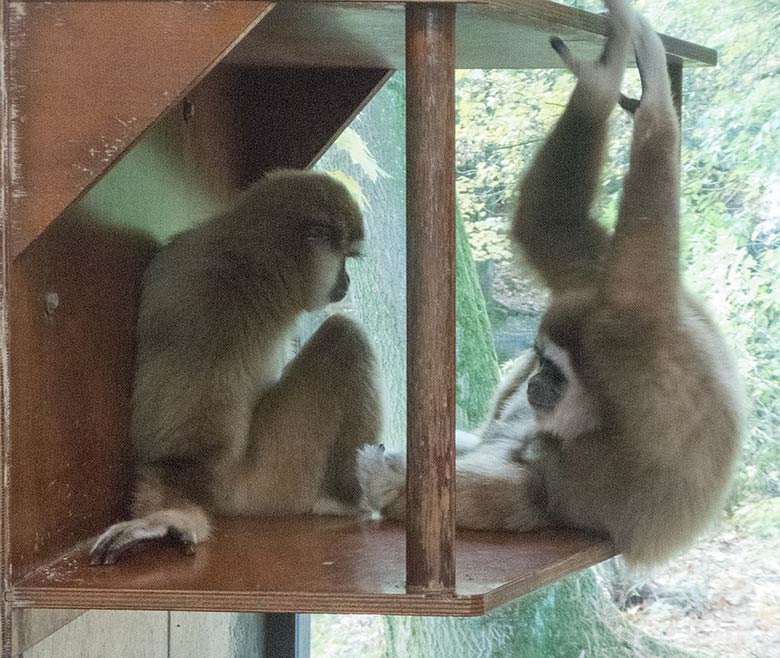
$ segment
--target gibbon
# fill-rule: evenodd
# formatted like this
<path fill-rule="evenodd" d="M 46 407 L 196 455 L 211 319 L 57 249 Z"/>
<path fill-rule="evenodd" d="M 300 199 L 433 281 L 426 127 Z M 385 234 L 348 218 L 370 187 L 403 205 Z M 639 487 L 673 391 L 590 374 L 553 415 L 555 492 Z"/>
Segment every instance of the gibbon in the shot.
<path fill-rule="evenodd" d="M 174 238 L 158 252 L 145 273 L 137 326 L 136 366 L 132 392 L 130 429 L 136 473 L 131 520 L 115 524 L 99 537 L 91 550 L 94 564 L 110 564 L 136 543 L 167 537 L 180 542 L 188 553 L 210 535 L 210 514 L 239 515 L 290 513 L 350 513 L 358 510 L 361 494 L 356 475 L 356 450 L 379 440 L 382 412 L 374 354 L 365 334 L 354 322 L 338 314 L 328 318 L 289 364 L 286 352 L 300 315 L 344 298 L 350 285 L 345 260 L 358 255 L 365 235 L 362 214 L 344 186 L 327 175 L 282 169 L 259 180 L 230 211 Z"/>
<path fill-rule="evenodd" d="M 595 64 L 576 61 L 560 38 L 550 42 L 578 80 L 567 107 L 521 181 L 511 232 L 512 240 L 552 292 L 550 306 L 542 318 L 533 353 L 521 360 L 497 392 L 495 408 L 481 433 L 479 446 L 457 460 L 456 522 L 460 527 L 520 531 L 552 525 L 572 526 L 607 535 L 631 566 L 661 562 L 690 544 L 722 505 L 739 447 L 743 415 L 740 383 L 729 351 L 705 309 L 682 287 L 679 260 L 679 205 L 678 120 L 672 100 L 664 47 L 648 23 L 621 0 L 606 1 L 612 25 L 601 58 Z M 634 112 L 632 147 L 616 228 L 611 236 L 590 216 L 605 148 L 607 120 L 618 101 L 628 50 L 633 39 L 643 89 L 639 102 L 623 98 L 621 103 Z M 369 505 L 392 519 L 404 517 L 404 458 L 374 447 L 361 449 L 358 473 Z"/>

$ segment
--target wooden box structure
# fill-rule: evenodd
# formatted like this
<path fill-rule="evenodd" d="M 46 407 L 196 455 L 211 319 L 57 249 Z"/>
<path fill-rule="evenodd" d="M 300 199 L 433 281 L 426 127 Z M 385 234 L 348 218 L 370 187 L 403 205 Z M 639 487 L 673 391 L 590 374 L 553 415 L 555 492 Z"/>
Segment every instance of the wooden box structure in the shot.
<path fill-rule="evenodd" d="M 560 66 L 546 39 L 558 33 L 582 56 L 596 57 L 608 25 L 603 17 L 542 0 L 474 0 L 469 2 L 321 1 L 128 2 L 30 2 L 2 0 L 2 82 L 2 379 L 2 580 L 3 656 L 8 655 L 11 611 L 26 608 L 92 608 L 477 615 L 568 573 L 610 557 L 611 545 L 574 531 L 521 534 L 454 532 L 454 68 L 515 68 Z M 191 184 L 170 194 L 205 193 L 224 200 L 272 167 L 309 167 L 393 72 L 407 70 L 408 280 L 413 282 L 408 297 L 409 516 L 406 529 L 386 523 L 324 518 L 236 519 L 219 521 L 215 537 L 189 559 L 166 547 L 155 549 L 153 561 L 136 555 L 109 568 L 89 568 L 85 552 L 90 538 L 124 514 L 130 475 L 127 432 L 134 316 L 141 275 L 158 238 L 184 227 L 154 226 L 154 216 L 128 222 L 76 203 L 131 148 L 152 139 Z M 714 65 L 714 51 L 664 36 L 679 100 L 682 65 Z"/>

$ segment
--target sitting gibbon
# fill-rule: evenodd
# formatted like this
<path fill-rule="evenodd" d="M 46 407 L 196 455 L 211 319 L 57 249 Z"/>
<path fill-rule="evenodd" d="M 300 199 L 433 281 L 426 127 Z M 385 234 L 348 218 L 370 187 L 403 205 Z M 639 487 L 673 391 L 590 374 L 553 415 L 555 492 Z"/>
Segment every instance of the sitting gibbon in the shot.
<path fill-rule="evenodd" d="M 178 236 L 160 250 L 145 273 L 137 329 L 136 364 L 131 403 L 131 435 L 136 473 L 131 520 L 112 525 L 92 547 L 93 563 L 108 564 L 137 543 L 167 537 L 180 541 L 188 552 L 210 535 L 210 514 L 239 515 L 306 512 L 345 513 L 357 511 L 361 496 L 356 474 L 356 449 L 379 439 L 382 414 L 374 354 L 363 331 L 347 317 L 331 315 L 289 364 L 287 350 L 300 315 L 344 298 L 350 285 L 345 260 L 358 254 L 365 235 L 362 214 L 344 186 L 325 174 L 280 170 L 258 181 L 230 211 Z"/>
<path fill-rule="evenodd" d="M 533 354 L 519 365 L 503 385 L 477 447 L 457 460 L 457 523 L 460 527 L 520 531 L 551 525 L 568 525 L 608 535 L 630 565 L 661 562 L 688 545 L 722 506 L 739 446 L 742 421 L 741 392 L 731 355 L 708 313 L 682 286 L 679 261 L 679 125 L 671 94 L 664 47 L 652 28 L 622 0 L 608 0 L 611 27 L 601 59 L 593 64 L 575 60 L 560 38 L 550 42 L 578 81 L 566 108 L 522 180 L 511 230 L 512 241 L 552 292 L 551 304 L 542 319 Z M 633 141 L 616 230 L 610 235 L 590 216 L 605 148 L 608 118 L 618 102 L 626 61 L 632 42 L 637 58 L 642 86 L 641 100 L 620 103 L 634 111 Z M 404 459 L 369 446 L 359 455 L 359 475 L 369 504 L 391 518 L 402 518 L 405 512 Z"/>

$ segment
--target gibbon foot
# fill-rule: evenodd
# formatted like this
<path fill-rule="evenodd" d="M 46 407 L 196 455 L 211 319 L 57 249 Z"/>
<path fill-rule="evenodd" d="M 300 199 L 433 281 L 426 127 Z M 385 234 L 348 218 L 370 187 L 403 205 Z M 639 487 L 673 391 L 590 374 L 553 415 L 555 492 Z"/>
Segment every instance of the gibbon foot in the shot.
<path fill-rule="evenodd" d="M 384 446 L 367 445 L 358 450 L 357 461 L 357 467 L 358 479 L 363 492 L 364 504 L 370 509 L 384 513 L 398 507 L 398 512 L 403 516 L 406 484 L 405 464 L 401 455 L 389 454 L 385 452 Z M 390 514 L 395 518 L 399 514 Z"/>
<path fill-rule="evenodd" d="M 633 36 L 634 50 L 641 83 L 641 95 L 640 99 L 631 98 L 621 94 L 619 102 L 621 107 L 630 113 L 635 114 L 643 100 L 645 105 L 650 103 L 664 105 L 668 105 L 668 82 L 666 68 L 666 58 L 665 49 L 660 39 L 648 22 L 643 16 L 638 15 Z"/>
<path fill-rule="evenodd" d="M 112 565 L 122 555 L 138 544 L 151 541 L 169 539 L 180 545 L 184 554 L 195 555 L 195 545 L 208 537 L 209 531 L 208 522 L 202 512 L 189 513 L 178 510 L 164 510 L 141 518 L 114 524 L 99 537 L 90 551 L 92 565 Z"/>

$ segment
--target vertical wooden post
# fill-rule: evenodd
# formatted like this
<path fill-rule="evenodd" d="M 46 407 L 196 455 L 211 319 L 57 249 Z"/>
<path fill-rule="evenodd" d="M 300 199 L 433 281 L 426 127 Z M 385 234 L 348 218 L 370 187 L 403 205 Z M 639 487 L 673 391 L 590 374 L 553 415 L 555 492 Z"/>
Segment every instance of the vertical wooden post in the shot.
<path fill-rule="evenodd" d="M 8 364 L 8 299 L 7 288 L 8 258 L 7 239 L 10 227 L 9 214 L 11 186 L 10 155 L 11 145 L 8 60 L 9 27 L 8 6 L 7 2 L 0 2 L 0 493 L 0 655 L 4 657 L 11 654 L 11 616 L 10 607 L 4 600 L 9 583 L 8 491 L 8 433 L 10 428 L 9 417 Z"/>
<path fill-rule="evenodd" d="M 407 456 L 406 586 L 408 592 L 445 593 L 454 591 L 455 571 L 453 551 L 455 495 L 455 198 L 454 44 L 455 6 L 439 5 L 406 5 L 407 140 L 407 375 L 408 379 Z"/>

